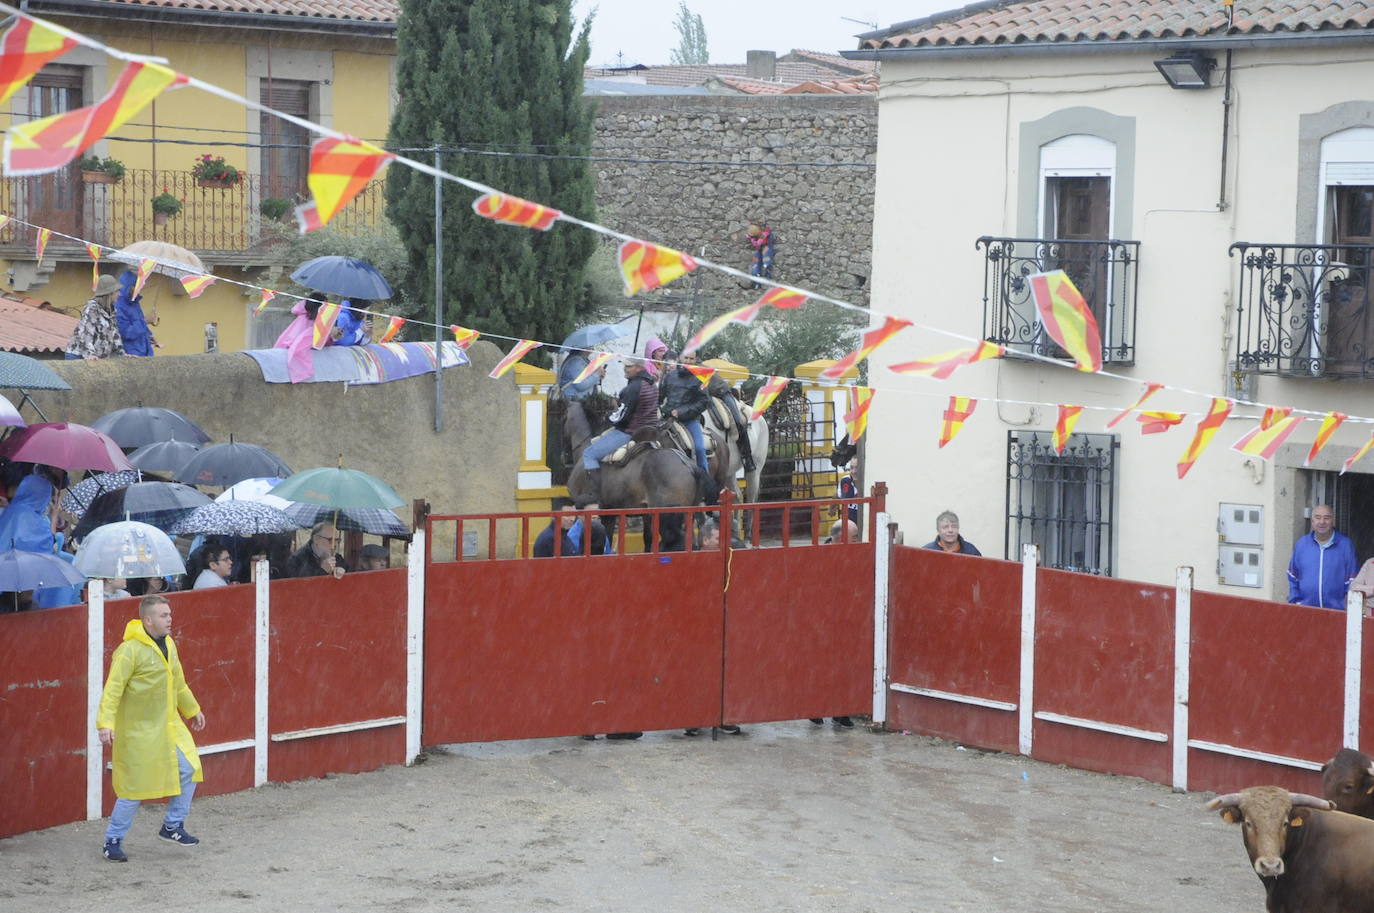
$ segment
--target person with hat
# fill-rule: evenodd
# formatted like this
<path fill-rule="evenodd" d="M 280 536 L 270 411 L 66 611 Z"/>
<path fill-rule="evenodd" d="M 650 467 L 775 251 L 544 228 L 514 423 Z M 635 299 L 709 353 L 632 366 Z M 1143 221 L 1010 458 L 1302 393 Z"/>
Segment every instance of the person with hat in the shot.
<path fill-rule="evenodd" d="M 655 336 L 645 346 L 643 362 L 632 360 L 625 365 L 626 385 L 619 394 L 619 406 L 611 416 L 612 426 L 588 444 L 582 451 L 582 464 L 587 476 L 587 489 L 582 494 L 578 506 L 585 509 L 601 506 L 601 459 L 612 454 L 622 445 L 632 440 L 635 432 L 642 428 L 654 425 L 658 418 L 659 390 L 656 383 L 658 373 L 656 361 L 668 347 Z"/>
<path fill-rule="evenodd" d="M 92 296 L 83 308 L 79 321 L 65 353 L 66 358 L 70 360 L 82 359 L 91 360 L 126 354 L 114 310 L 114 298 L 120 290 L 120 284 L 114 276 L 101 275 Z"/>

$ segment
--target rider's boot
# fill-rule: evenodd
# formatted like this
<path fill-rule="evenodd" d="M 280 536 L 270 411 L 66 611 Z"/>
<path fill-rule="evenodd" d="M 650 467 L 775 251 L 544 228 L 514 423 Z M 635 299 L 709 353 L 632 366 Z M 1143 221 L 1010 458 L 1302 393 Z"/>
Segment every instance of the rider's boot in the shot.
<path fill-rule="evenodd" d="M 757 467 L 756 463 L 752 455 L 751 448 L 746 427 L 738 427 L 738 443 L 740 448 L 742 460 L 742 467 L 745 472 L 753 472 Z"/>

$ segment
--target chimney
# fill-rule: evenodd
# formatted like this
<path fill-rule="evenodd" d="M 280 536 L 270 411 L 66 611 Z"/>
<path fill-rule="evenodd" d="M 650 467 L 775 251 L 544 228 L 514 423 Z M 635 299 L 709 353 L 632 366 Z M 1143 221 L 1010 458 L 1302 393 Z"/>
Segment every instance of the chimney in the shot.
<path fill-rule="evenodd" d="M 754 79 L 772 81 L 776 80 L 776 52 L 769 50 L 748 50 L 747 55 L 747 68 L 746 75 L 750 78 Z"/>

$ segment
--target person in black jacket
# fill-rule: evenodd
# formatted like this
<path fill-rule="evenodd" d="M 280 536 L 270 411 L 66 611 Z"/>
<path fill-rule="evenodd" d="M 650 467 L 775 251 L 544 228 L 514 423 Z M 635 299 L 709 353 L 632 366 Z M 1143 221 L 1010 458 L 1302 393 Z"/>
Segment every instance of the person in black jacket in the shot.
<path fill-rule="evenodd" d="M 701 417 L 709 406 L 709 395 L 699 379 L 679 362 L 679 354 L 675 351 L 668 351 L 665 356 L 666 370 L 660 386 L 660 406 L 665 416 L 678 420 L 691 436 L 696 463 L 704 473 L 710 474 L 706 453 L 705 437 Z"/>
<path fill-rule="evenodd" d="M 655 425 L 658 415 L 659 391 L 647 362 L 628 361 L 624 369 L 628 382 L 619 395 L 620 406 L 613 415 L 613 427 L 602 433 L 585 447 L 582 454 L 582 464 L 587 473 L 587 491 L 582 495 L 582 508 L 592 508 L 601 505 L 601 460 L 632 439 L 634 433 L 642 428 Z"/>

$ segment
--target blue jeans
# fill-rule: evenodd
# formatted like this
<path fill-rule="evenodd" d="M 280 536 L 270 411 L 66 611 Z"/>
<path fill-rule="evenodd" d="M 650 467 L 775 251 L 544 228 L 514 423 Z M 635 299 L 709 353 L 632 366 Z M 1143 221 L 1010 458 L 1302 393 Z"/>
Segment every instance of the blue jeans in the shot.
<path fill-rule="evenodd" d="M 167 828 L 173 828 L 183 823 L 189 812 L 196 785 L 193 780 L 194 768 L 178 747 L 177 754 L 181 784 L 181 793 L 169 798 L 167 811 L 163 823 Z M 110 818 L 110 823 L 105 835 L 106 839 L 123 839 L 132 826 L 135 815 L 141 804 L 141 800 L 120 798 L 116 802 Z"/>
<path fill-rule="evenodd" d="M 682 421 L 683 426 L 690 434 L 693 444 L 696 462 L 703 472 L 710 474 L 706 453 L 706 445 L 703 427 L 699 420 Z"/>
<path fill-rule="evenodd" d="M 583 468 L 589 471 L 601 469 L 600 462 L 602 458 L 608 456 L 621 446 L 632 440 L 632 436 L 626 432 L 612 427 L 590 443 L 584 450 L 582 456 L 582 462 Z"/>

